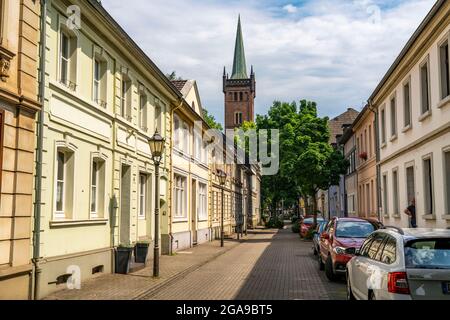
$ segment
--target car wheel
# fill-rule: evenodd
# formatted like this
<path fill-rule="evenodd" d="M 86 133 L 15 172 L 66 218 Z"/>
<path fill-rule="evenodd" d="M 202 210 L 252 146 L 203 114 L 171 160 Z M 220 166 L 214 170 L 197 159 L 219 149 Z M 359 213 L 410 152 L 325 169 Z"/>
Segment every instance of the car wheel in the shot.
<path fill-rule="evenodd" d="M 325 266 L 323 262 L 322 261 L 321 255 L 319 251 L 318 256 L 318 258 L 319 270 L 322 271 L 324 270 Z"/>
<path fill-rule="evenodd" d="M 376 300 L 376 299 L 375 295 L 373 291 L 372 290 L 369 294 L 368 300 Z"/>
<path fill-rule="evenodd" d="M 326 261 L 325 266 L 325 271 L 327 278 L 331 281 L 335 281 L 336 276 L 335 275 L 333 269 L 333 265 L 332 260 L 330 255 L 329 255 Z"/>
<path fill-rule="evenodd" d="M 347 273 L 347 300 L 356 300 L 355 296 L 353 294 L 351 286 L 350 281 L 349 275 Z"/>

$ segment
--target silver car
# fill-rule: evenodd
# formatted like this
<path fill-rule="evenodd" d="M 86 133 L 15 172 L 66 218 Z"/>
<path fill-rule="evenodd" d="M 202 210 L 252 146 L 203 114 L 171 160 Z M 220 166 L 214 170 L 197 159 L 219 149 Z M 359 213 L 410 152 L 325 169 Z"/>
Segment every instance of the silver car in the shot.
<path fill-rule="evenodd" d="M 359 250 L 349 249 L 349 254 L 357 254 L 347 263 L 347 295 L 349 300 L 450 300 L 450 230 L 426 229 L 400 229 L 392 227 L 387 227 L 373 233 L 368 237 Z"/>

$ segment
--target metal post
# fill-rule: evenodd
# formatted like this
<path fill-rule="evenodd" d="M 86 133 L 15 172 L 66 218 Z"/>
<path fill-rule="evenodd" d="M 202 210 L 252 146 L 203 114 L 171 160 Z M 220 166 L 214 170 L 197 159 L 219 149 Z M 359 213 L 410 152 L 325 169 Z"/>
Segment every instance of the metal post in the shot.
<path fill-rule="evenodd" d="M 221 215 L 221 247 L 224 247 L 224 187 L 222 187 L 222 192 Z"/>
<path fill-rule="evenodd" d="M 160 194 L 159 187 L 159 162 L 156 162 L 155 165 L 155 224 L 154 247 L 154 255 L 153 276 L 155 277 L 159 277 L 159 221 L 159 213 L 160 209 L 159 192 Z"/>

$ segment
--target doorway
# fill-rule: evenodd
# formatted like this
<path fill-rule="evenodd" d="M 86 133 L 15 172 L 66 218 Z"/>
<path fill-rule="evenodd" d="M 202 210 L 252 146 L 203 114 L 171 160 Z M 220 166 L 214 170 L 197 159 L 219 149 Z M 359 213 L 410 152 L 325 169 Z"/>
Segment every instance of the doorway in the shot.
<path fill-rule="evenodd" d="M 128 165 L 122 165 L 121 170 L 121 178 L 120 201 L 120 244 L 128 244 L 130 241 L 130 232 L 131 196 L 131 167 Z"/>

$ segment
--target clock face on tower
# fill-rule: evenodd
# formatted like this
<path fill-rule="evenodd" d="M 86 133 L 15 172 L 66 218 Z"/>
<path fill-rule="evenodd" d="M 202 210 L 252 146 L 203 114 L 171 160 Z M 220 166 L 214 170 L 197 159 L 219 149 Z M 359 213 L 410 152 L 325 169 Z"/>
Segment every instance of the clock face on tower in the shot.
<path fill-rule="evenodd" d="M 247 70 L 243 38 L 242 34 L 241 21 L 239 16 L 236 38 L 233 66 L 233 71 L 231 77 L 226 73 L 226 69 L 224 67 L 223 82 L 223 87 L 225 106 L 225 129 L 232 129 L 241 127 L 242 123 L 248 121 L 254 121 L 254 102 L 256 95 L 256 86 L 255 75 L 253 71 L 253 66 L 251 69 L 250 78 L 247 74 Z"/>

